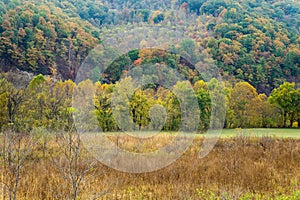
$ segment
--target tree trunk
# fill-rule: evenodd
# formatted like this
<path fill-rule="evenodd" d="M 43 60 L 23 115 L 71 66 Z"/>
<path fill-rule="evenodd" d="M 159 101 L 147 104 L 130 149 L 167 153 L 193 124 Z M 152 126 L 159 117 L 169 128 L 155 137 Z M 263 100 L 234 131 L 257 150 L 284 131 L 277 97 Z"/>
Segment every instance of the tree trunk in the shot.
<path fill-rule="evenodd" d="M 290 128 L 294 127 L 293 126 L 293 121 L 295 120 L 291 119 L 290 120 Z"/>
<path fill-rule="evenodd" d="M 283 116 L 284 120 L 283 118 L 283 124 L 284 122 L 283 127 L 286 128 L 287 128 L 287 114 L 284 110 Z"/>

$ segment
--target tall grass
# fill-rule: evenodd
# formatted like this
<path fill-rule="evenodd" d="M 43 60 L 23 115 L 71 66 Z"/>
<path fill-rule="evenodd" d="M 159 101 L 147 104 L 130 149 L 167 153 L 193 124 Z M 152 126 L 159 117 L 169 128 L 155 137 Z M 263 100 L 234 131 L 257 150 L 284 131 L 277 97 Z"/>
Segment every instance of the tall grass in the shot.
<path fill-rule="evenodd" d="M 300 199 L 300 139 L 280 139 L 273 137 L 257 137 L 242 135 L 232 138 L 222 138 L 206 158 L 199 159 L 198 155 L 203 138 L 197 137 L 192 145 L 180 159 L 165 168 L 155 172 L 139 174 L 132 174 L 120 172 L 109 168 L 98 163 L 83 182 L 80 190 L 79 199 L 119 199 Z M 67 199 L 71 187 L 52 161 L 53 157 L 57 158 L 61 157 L 54 139 L 47 144 L 46 155 L 42 147 L 35 148 L 27 159 L 27 163 L 22 170 L 18 194 L 18 199 Z M 166 144 L 170 137 L 163 136 L 143 145 L 140 150 L 144 151 L 156 149 L 159 144 Z M 129 137 L 118 138 L 118 146 L 135 151 Z M 87 151 L 83 150 L 84 157 L 92 157 Z M 110 140 L 115 141 L 112 135 Z M 0 172 L 5 176 L 5 171 Z M 78 166 L 84 166 L 85 162 Z"/>

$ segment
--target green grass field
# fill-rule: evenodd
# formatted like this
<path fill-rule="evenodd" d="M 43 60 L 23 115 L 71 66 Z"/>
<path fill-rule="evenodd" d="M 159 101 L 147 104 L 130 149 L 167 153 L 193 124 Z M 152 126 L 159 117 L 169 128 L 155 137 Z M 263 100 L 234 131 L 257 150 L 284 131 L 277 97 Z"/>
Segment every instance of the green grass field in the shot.
<path fill-rule="evenodd" d="M 221 135 L 221 137 L 225 138 L 229 137 L 233 137 L 237 136 L 241 134 L 245 134 L 251 136 L 255 136 L 259 137 L 266 136 L 282 138 L 300 138 L 300 129 L 281 129 L 275 128 L 271 129 L 265 128 L 258 128 L 256 129 L 223 129 Z"/>
<path fill-rule="evenodd" d="M 219 136 L 222 138 L 230 138 L 242 135 L 254 137 L 265 137 L 263 136 L 282 138 L 291 138 L 300 139 L 300 129 L 295 128 L 291 129 L 268 128 L 258 128 L 244 129 L 239 128 L 235 129 L 224 129 L 220 131 L 215 131 L 213 130 L 208 133 L 209 137 L 214 137 Z M 150 138 L 157 135 L 164 136 L 176 135 L 177 132 L 160 132 L 156 133 L 148 132 L 133 132 L 128 134 L 134 137 L 141 138 Z M 104 134 L 109 135 L 113 136 L 120 133 L 115 132 L 111 132 L 110 133 L 106 133 Z M 202 138 L 205 135 L 201 134 L 197 134 L 196 137 Z"/>

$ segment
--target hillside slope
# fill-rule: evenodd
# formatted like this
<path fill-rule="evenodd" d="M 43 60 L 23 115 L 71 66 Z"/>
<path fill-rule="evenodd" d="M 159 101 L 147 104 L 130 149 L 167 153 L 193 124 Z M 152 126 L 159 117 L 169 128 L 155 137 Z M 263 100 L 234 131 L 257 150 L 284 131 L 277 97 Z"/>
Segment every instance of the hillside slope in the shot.
<path fill-rule="evenodd" d="M 7 71 L 13 67 L 37 74 L 57 74 L 64 79 L 74 79 L 78 68 L 90 50 L 100 42 L 101 31 L 110 30 L 117 26 L 121 27 L 130 24 L 165 24 L 171 21 L 177 10 L 183 10 L 188 18 L 193 17 L 203 19 L 204 15 L 207 19 L 204 29 L 191 29 L 191 34 L 214 59 L 224 76 L 231 76 L 238 80 L 244 80 L 255 86 L 261 92 L 269 94 L 271 90 L 285 81 L 299 82 L 300 72 L 299 68 L 300 58 L 300 2 L 293 0 L 246 0 L 237 2 L 232 0 L 203 0 L 151 1 L 143 0 L 139 1 L 111 0 L 103 3 L 96 0 L 61 0 L 46 0 L 42 2 L 33 0 L 26 1 L 18 0 L 14 1 L 3 1 L 0 5 L 0 65 L 2 70 Z M 207 33 L 203 37 L 203 31 Z"/>

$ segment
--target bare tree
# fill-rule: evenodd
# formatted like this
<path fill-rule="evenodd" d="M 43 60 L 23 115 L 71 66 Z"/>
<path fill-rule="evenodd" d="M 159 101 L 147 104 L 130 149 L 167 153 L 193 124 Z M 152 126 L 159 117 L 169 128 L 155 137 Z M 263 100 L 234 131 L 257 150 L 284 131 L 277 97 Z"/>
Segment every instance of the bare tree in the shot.
<path fill-rule="evenodd" d="M 1 142 L 0 143 L 0 164 L 1 174 L 0 183 L 3 187 L 3 199 L 7 198 L 11 200 L 17 200 L 17 194 L 19 186 L 19 182 L 21 177 L 21 173 L 24 166 L 31 151 L 34 146 L 34 140 L 32 136 L 28 134 L 17 133 L 13 131 L 5 131 L 0 137 Z"/>
<path fill-rule="evenodd" d="M 79 194 L 82 183 L 89 179 L 88 177 L 94 176 L 93 172 L 94 172 L 96 161 L 87 154 L 82 147 L 82 143 L 80 139 L 80 135 L 74 131 L 67 131 L 65 132 L 57 133 L 56 139 L 60 153 L 57 157 L 53 157 L 53 162 L 56 167 L 60 172 L 63 177 L 68 183 L 72 187 L 69 191 L 69 199 L 77 199 Z"/>
<path fill-rule="evenodd" d="M 3 127 L 1 128 L 3 132 L 0 136 L 0 170 L 1 176 L 0 183 L 3 188 L 3 198 L 13 199 L 17 199 L 17 194 L 19 186 L 19 181 L 21 177 L 22 169 L 34 145 L 34 140 L 27 130 L 25 123 L 23 114 L 26 113 L 22 108 L 22 104 L 26 101 L 26 95 L 23 88 L 16 89 L 14 85 L 3 79 L 1 79 L 0 82 L 1 89 L 0 90 L 0 94 L 4 94 L 7 101 L 5 106 L 6 114 L 6 119 L 3 123 Z"/>

